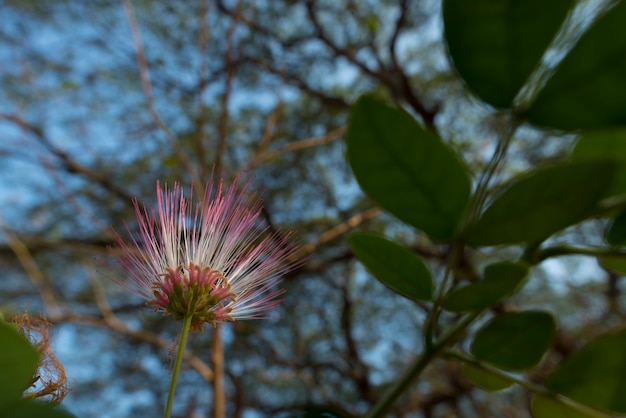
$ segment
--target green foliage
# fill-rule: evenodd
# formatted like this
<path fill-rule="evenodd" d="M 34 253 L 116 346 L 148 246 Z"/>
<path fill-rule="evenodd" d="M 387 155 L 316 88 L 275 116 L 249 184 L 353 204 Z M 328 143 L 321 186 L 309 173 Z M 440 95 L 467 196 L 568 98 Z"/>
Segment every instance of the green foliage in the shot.
<path fill-rule="evenodd" d="M 39 354 L 35 348 L 11 325 L 0 320 L 0 370 L 3 370 L 0 374 L 0 406 L 12 400 L 19 398 L 23 392 L 27 389 L 35 373 L 38 364 Z"/>
<path fill-rule="evenodd" d="M 4 418 L 74 418 L 74 415 L 45 403 L 37 401 L 18 400 L 11 403 L 0 410 L 1 416 Z"/>
<path fill-rule="evenodd" d="M 483 368 L 478 367 L 468 363 L 464 363 L 462 367 L 462 374 L 477 386 L 484 390 L 492 392 L 502 390 L 512 386 L 513 382 L 512 381 Z"/>
<path fill-rule="evenodd" d="M 463 312 L 481 309 L 491 306 L 505 298 L 510 296 L 518 290 L 528 275 L 528 267 L 522 263 L 516 263 L 504 261 L 492 264 L 485 268 L 484 279 L 478 282 L 457 289 L 447 294 L 442 303 L 442 307 L 447 310 L 454 312 Z"/>
<path fill-rule="evenodd" d="M 535 395 L 532 400 L 531 407 L 533 418 L 595 418 L 608 417 L 604 415 L 600 415 L 594 411 L 589 413 L 584 412 L 567 404 L 545 396 Z"/>
<path fill-rule="evenodd" d="M 471 352 L 478 359 L 489 363 L 503 369 L 517 371 L 529 369 L 537 364 L 551 345 L 554 337 L 556 325 L 553 318 L 549 313 L 537 311 L 526 311 L 522 312 L 513 312 L 505 313 L 496 317 L 477 333 L 476 337 L 471 346 Z"/>
<path fill-rule="evenodd" d="M 444 0 L 443 11 L 446 44 L 455 69 L 470 90 L 491 106 L 507 109 L 507 125 L 500 133 L 498 148 L 473 196 L 469 197 L 469 181 L 464 167 L 437 136 L 424 130 L 410 115 L 367 96 L 358 100 L 352 110 L 347 136 L 349 163 L 362 189 L 381 207 L 437 240 L 449 243 L 446 269 L 432 309 L 425 323 L 424 351 L 413 367 L 416 376 L 428 362 L 487 308 L 493 307 L 520 289 L 529 274 L 529 267 L 521 261 L 498 261 L 488 265 L 481 280 L 445 293 L 451 277 L 460 277 L 476 247 L 527 244 L 522 260 L 531 260 L 533 249 L 551 254 L 544 241 L 556 233 L 595 216 L 614 217 L 605 237 L 612 247 L 626 245 L 626 213 L 620 200 L 626 192 L 626 64 L 626 2 L 618 2 L 584 34 L 572 32 L 574 0 L 541 1 L 481 0 L 471 2 Z M 491 367 L 520 372 L 536 366 L 551 347 L 557 328 L 552 314 L 540 311 L 518 311 L 499 314 L 477 332 L 469 350 L 482 366 L 459 353 L 456 357 L 464 362 L 463 373 L 478 386 L 488 390 L 502 390 L 516 382 L 535 393 L 531 411 L 538 418 L 603 416 L 597 410 L 625 412 L 626 334 L 622 331 L 599 338 L 562 363 L 545 383 L 548 390 L 524 383 Z M 570 160 L 529 170 L 522 175 L 497 185 L 492 178 L 519 126 L 527 121 L 538 126 L 566 130 L 584 129 Z M 409 272 L 423 266 L 409 251 L 379 237 L 357 234 L 350 239 L 354 252 L 381 282 L 410 298 L 420 299 L 398 285 L 410 283 L 410 277 L 423 277 L 423 283 L 433 284 L 429 274 Z M 597 256 L 603 266 L 626 275 L 626 259 L 612 248 L 579 250 L 581 254 Z M 541 72 L 557 62 L 545 53 L 550 45 L 561 47 L 578 35 L 582 35 L 552 74 Z M 434 337 L 441 309 L 456 313 L 466 313 L 447 330 Z M 406 373 L 389 396 L 396 396 L 411 382 Z M 385 406 L 380 406 L 370 416 L 382 416 Z M 548 391 L 571 398 L 547 397 Z"/>
<path fill-rule="evenodd" d="M 566 227 L 577 223 L 594 214 L 598 208 L 598 203 L 612 184 L 616 167 L 608 162 L 582 162 L 580 163 L 566 163 L 542 169 L 534 170 L 511 182 L 486 210 L 468 233 L 468 242 L 475 246 L 486 246 L 527 242 L 531 243 L 544 240 L 554 233 Z"/>
<path fill-rule="evenodd" d="M 626 2 L 621 1 L 601 18 L 596 23 L 590 30 L 586 32 L 560 64 L 555 73 L 544 86 L 527 114 L 529 121 L 537 125 L 567 130 L 608 128 L 626 125 L 626 44 L 626 37 L 624 33 L 624 22 L 626 22 Z"/>
<path fill-rule="evenodd" d="M 607 232 L 606 237 L 608 243 L 615 246 L 622 246 L 626 245 L 626 211 L 622 211 L 613 221 L 610 226 Z"/>
<path fill-rule="evenodd" d="M 406 112 L 389 106 L 369 96 L 363 96 L 353 106 L 347 133 L 348 159 L 356 178 L 365 192 L 382 207 L 403 221 L 423 231 L 438 240 L 448 240 L 455 236 L 468 201 L 470 190 L 470 180 L 460 160 L 438 137 L 424 129 Z"/>
<path fill-rule="evenodd" d="M 607 269 L 622 275 L 626 275 L 626 257 L 617 255 L 606 255 L 598 257 L 598 261 L 601 266 Z"/>
<path fill-rule="evenodd" d="M 626 374 L 626 329 L 602 336 L 588 344 L 565 360 L 560 365 L 546 380 L 546 386 L 557 393 L 564 395 L 580 403 L 602 410 L 620 413 L 626 413 L 626 386 L 623 381 Z"/>
<path fill-rule="evenodd" d="M 572 0 L 554 0 L 547 2 L 540 0 L 521 1 L 513 0 L 480 0 L 476 1 L 452 0 L 445 0 L 443 4 L 443 16 L 447 45 L 456 69 L 467 84 L 481 99 L 495 107 L 511 108 L 513 100 L 539 62 L 547 47 L 559 28 L 572 4 Z"/>
<path fill-rule="evenodd" d="M 34 376 L 38 366 L 39 354 L 26 338 L 19 333 L 14 326 L 0 320 L 0 376 L 0 416 L 4 418 L 33 418 L 37 417 L 56 418 L 71 418 L 72 415 L 57 409 L 48 404 L 36 401 L 21 399 L 23 393 L 32 382 Z"/>
<path fill-rule="evenodd" d="M 396 292 L 412 300 L 432 300 L 433 282 L 429 270 L 420 258 L 409 250 L 398 244 L 377 235 L 365 233 L 355 233 L 350 236 L 350 244 L 355 254 L 371 273 L 382 283 Z"/>
<path fill-rule="evenodd" d="M 615 179 L 611 187 L 607 192 L 607 196 L 614 196 L 621 195 L 626 193 L 626 129 L 622 128 L 616 129 L 606 129 L 591 131 L 586 131 L 582 133 L 572 153 L 572 161 L 614 161 L 617 165 Z"/>

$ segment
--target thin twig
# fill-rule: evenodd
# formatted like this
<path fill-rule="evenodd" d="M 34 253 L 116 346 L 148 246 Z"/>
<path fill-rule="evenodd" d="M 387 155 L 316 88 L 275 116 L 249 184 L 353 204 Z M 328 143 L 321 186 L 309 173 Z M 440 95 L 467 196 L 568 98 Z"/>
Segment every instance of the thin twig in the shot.
<path fill-rule="evenodd" d="M 48 317 L 52 321 L 57 320 L 61 315 L 61 307 L 55 296 L 53 287 L 38 266 L 27 247 L 20 239 L 19 237 L 7 228 L 4 219 L 0 217 L 0 228 L 5 233 L 8 246 L 12 249 L 15 255 L 27 274 L 30 280 L 36 288 L 45 307 Z"/>
<path fill-rule="evenodd" d="M 214 173 L 219 177 L 223 177 L 223 162 L 226 146 L 229 117 L 229 105 L 235 69 L 232 54 L 234 49 L 233 44 L 233 40 L 234 32 L 237 26 L 243 3 L 243 1 L 239 0 L 236 7 L 236 10 L 226 35 L 226 49 L 224 58 L 225 66 L 224 70 L 225 74 L 224 88 L 218 125 L 218 134 L 216 150 L 216 154 L 214 162 Z M 224 389 L 224 361 L 223 344 L 221 336 L 221 330 L 218 324 L 213 331 L 212 358 L 212 362 L 214 370 L 213 389 L 213 410 L 215 418 L 224 418 L 226 401 Z"/>
<path fill-rule="evenodd" d="M 39 127 L 26 121 L 21 116 L 10 114 L 0 113 L 0 120 L 6 120 L 14 123 L 24 131 L 31 134 L 35 140 L 48 150 L 50 154 L 57 158 L 65 172 L 78 175 L 99 185 L 105 189 L 116 195 L 123 200 L 129 201 L 133 198 L 123 190 L 114 185 L 110 176 L 94 170 L 81 164 L 71 156 L 57 147 L 48 139 L 43 130 Z"/>
<path fill-rule="evenodd" d="M 329 143 L 342 137 L 346 131 L 346 127 L 342 126 L 325 134 L 324 136 L 312 137 L 297 141 L 290 142 L 275 150 L 267 151 L 263 150 L 260 144 L 257 154 L 253 157 L 241 171 L 250 170 L 261 164 L 278 157 L 286 153 L 328 144 Z"/>
<path fill-rule="evenodd" d="M 214 168 L 218 177 L 223 176 L 223 159 L 226 146 L 227 130 L 229 119 L 229 104 L 232 87 L 232 82 L 234 77 L 235 65 L 232 55 L 234 49 L 233 44 L 233 37 L 241 12 L 243 1 L 239 0 L 229 28 L 226 35 L 226 49 L 224 58 L 225 66 L 224 71 L 226 77 L 224 83 L 224 91 L 222 96 L 221 111 L 218 124 L 218 140 L 216 148 L 216 152 Z"/>
<path fill-rule="evenodd" d="M 301 249 L 295 256 L 299 258 L 304 255 L 310 254 L 314 252 L 316 248 L 340 236 L 350 230 L 353 229 L 362 223 L 374 217 L 379 214 L 381 210 L 377 207 L 374 207 L 354 215 L 347 220 L 329 230 L 322 233 L 316 241 L 304 245 Z"/>
<path fill-rule="evenodd" d="M 207 116 L 207 107 L 204 103 L 204 94 L 208 84 L 208 75 L 207 48 L 210 37 L 210 31 L 207 23 L 208 5 L 208 0 L 204 0 L 200 2 L 200 9 L 198 15 L 198 24 L 200 29 L 199 34 L 199 43 L 198 48 L 200 57 L 199 80 L 199 84 L 197 93 L 198 101 L 198 113 L 197 128 L 196 143 L 197 161 L 200 168 L 200 177 L 204 180 L 206 180 L 208 165 L 206 159 L 206 152 L 204 143 L 205 139 L 205 127 Z"/>
<path fill-rule="evenodd" d="M 146 57 L 140 29 L 134 10 L 134 8 L 130 0 L 120 0 L 130 26 L 141 83 L 148 110 L 154 124 L 165 136 L 182 164 L 191 177 L 193 183 L 198 190 L 203 190 L 202 184 L 196 170 L 184 151 L 183 147 L 178 143 L 178 138 L 173 134 L 162 120 L 155 106 L 153 91 L 149 73 L 149 69 Z"/>

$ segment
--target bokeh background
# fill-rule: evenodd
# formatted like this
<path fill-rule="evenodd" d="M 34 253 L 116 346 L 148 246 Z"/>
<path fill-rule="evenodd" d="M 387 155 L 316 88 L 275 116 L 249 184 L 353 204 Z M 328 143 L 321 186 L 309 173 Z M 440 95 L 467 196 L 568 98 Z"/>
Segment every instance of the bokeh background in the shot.
<path fill-rule="evenodd" d="M 42 313 L 52 322 L 53 346 L 74 388 L 62 404 L 79 417 L 159 417 L 164 404 L 179 324 L 154 313 L 139 300 L 110 282 L 103 271 L 109 262 L 113 228 L 124 233 L 124 222 L 135 229 L 132 198 L 154 205 L 156 181 L 202 185 L 214 170 L 228 181 L 241 174 L 264 195 L 264 217 L 272 228 L 295 231 L 309 263 L 284 278 L 285 300 L 269 320 L 232 323 L 221 328 L 224 360 L 213 358 L 216 334 L 212 328 L 192 337 L 173 412 L 178 417 L 212 417 L 215 366 L 223 365 L 228 417 L 274 417 L 314 405 L 326 405 L 358 416 L 364 413 L 420 350 L 421 327 L 427 308 L 394 294 L 367 274 L 348 248 L 347 235 L 354 230 L 375 231 L 406 245 L 424 257 L 437 277 L 447 249 L 378 210 L 360 191 L 345 160 L 344 133 L 350 106 L 361 93 L 374 92 L 400 104 L 462 155 L 471 173 L 480 173 L 490 157 L 504 122 L 498 113 L 477 103 L 451 68 L 442 38 L 441 5 L 438 0 L 256 0 L 130 1 L 8 0 L 0 2 L 0 310 L 6 318 L 23 312 Z M 568 257 L 536 267 L 527 288 L 506 304 L 552 310 L 562 320 L 557 342 L 546 363 L 554 362 L 588 338 L 624 319 L 620 276 L 601 269 L 593 259 Z M 435 362 L 392 412 L 394 417 L 529 417 L 527 395 L 517 388 L 490 395 L 470 385 L 460 373 L 458 363 Z M 500 177 L 505 178 L 537 164 L 563 159 L 576 139 L 572 136 L 521 128 Z M 604 226 L 596 220 L 565 232 L 568 242 L 588 242 Z M 481 266 L 505 250 L 488 250 L 474 256 Z"/>

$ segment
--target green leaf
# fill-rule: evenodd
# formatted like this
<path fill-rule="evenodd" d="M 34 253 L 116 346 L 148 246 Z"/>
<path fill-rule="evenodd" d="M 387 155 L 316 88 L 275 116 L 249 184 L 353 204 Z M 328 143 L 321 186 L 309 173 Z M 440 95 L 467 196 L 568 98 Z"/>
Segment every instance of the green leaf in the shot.
<path fill-rule="evenodd" d="M 0 405 L 13 400 L 18 399 L 31 381 L 38 366 L 39 355 L 36 349 L 31 345 L 27 339 L 23 336 L 11 325 L 0 320 L 0 371 Z"/>
<path fill-rule="evenodd" d="M 514 382 L 501 376 L 468 363 L 464 363 L 462 367 L 462 372 L 466 378 L 476 385 L 484 390 L 492 392 L 493 391 L 497 391 L 505 389 L 511 386 Z"/>
<path fill-rule="evenodd" d="M 526 115 L 531 123 L 536 125 L 566 130 L 583 129 L 593 129 L 626 125 L 626 44 L 626 2 L 622 1 L 601 18 L 582 37 L 560 64 L 556 71 L 543 88 Z"/>
<path fill-rule="evenodd" d="M 538 64 L 544 52 L 559 28 L 572 4 L 573 0 L 526 0 L 522 1 L 510 0 L 445 0 L 443 4 L 443 16 L 446 40 L 452 60 L 458 72 L 472 90 L 483 100 L 495 107 L 508 108 L 512 106 L 512 101 L 533 70 Z"/>
<path fill-rule="evenodd" d="M 617 169 L 614 182 L 607 192 L 607 196 L 614 196 L 626 194 L 626 129 L 622 128 L 618 129 L 611 129 L 588 131 L 582 132 L 572 153 L 572 161 L 613 161 L 617 163 Z"/>
<path fill-rule="evenodd" d="M 45 403 L 31 400 L 19 400 L 0 407 L 0 416 L 3 418 L 37 418 L 41 417 L 48 418 L 75 418 L 75 416 L 61 409 L 57 408 Z"/>
<path fill-rule="evenodd" d="M 623 276 L 626 276 L 626 257 L 617 255 L 607 255 L 598 257 L 598 261 L 600 265 L 608 270 L 610 270 Z"/>
<path fill-rule="evenodd" d="M 355 233 L 350 236 L 350 244 L 356 256 L 375 277 L 385 285 L 396 292 L 412 300 L 431 300 L 433 292 L 433 283 L 431 275 L 428 269 L 421 259 L 411 251 L 400 245 L 377 235 L 366 233 Z"/>
<path fill-rule="evenodd" d="M 376 203 L 403 221 L 425 232 L 435 239 L 446 240 L 454 238 L 468 202 L 470 191 L 470 180 L 460 160 L 438 137 L 422 128 L 413 117 L 401 110 L 389 106 L 369 96 L 363 96 L 353 106 L 346 136 L 348 160 L 361 187 Z"/>
<path fill-rule="evenodd" d="M 546 386 L 550 389 L 583 404 L 602 410 L 626 414 L 626 329 L 602 336 L 591 342 L 562 362 L 546 381 Z"/>
<path fill-rule="evenodd" d="M 626 245 L 626 211 L 622 211 L 613 221 L 608 229 L 606 238 L 608 243 L 614 246 L 622 246 Z"/>
<path fill-rule="evenodd" d="M 570 405 L 552 398 L 538 395 L 534 395 L 531 402 L 531 410 L 533 418 L 599 418 L 604 417 L 609 418 L 608 416 L 594 411 L 593 413 L 587 413 Z"/>
<path fill-rule="evenodd" d="M 498 262 L 485 267 L 484 280 L 454 290 L 445 297 L 442 303 L 442 307 L 447 310 L 454 312 L 463 312 L 481 309 L 491 306 L 516 292 L 528 274 L 528 268 L 525 264 L 509 262 Z"/>
<path fill-rule="evenodd" d="M 579 222 L 594 214 L 598 208 L 597 204 L 611 185 L 615 171 L 615 165 L 610 163 L 593 161 L 562 164 L 531 172 L 524 176 L 514 180 L 494 201 L 470 230 L 468 236 L 468 243 L 475 246 L 483 246 L 541 241 L 559 230 Z"/>
<path fill-rule="evenodd" d="M 537 365 L 552 343 L 556 327 L 553 317 L 548 312 L 532 311 L 510 312 L 496 317 L 478 332 L 471 346 L 471 352 L 478 359 L 492 364 L 503 369 L 517 371 L 525 370 Z"/>

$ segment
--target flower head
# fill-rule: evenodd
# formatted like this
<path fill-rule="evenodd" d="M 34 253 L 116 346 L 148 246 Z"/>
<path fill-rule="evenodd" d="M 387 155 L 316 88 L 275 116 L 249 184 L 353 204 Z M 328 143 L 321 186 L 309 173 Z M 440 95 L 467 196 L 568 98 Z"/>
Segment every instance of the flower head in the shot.
<path fill-rule="evenodd" d="M 290 244 L 290 234 L 282 235 L 278 232 L 271 233 L 261 217 L 262 204 L 256 195 L 247 193 L 248 182 L 238 191 L 238 179 L 228 188 L 221 181 L 215 185 L 212 179 L 206 186 L 204 198 L 194 204 L 191 194 L 187 197 L 177 183 L 170 189 L 157 185 L 157 212 L 150 211 L 134 200 L 139 230 L 138 239 L 127 227 L 131 240 L 127 242 L 117 235 L 120 254 L 117 259 L 124 276 L 114 276 L 113 280 L 147 301 L 156 310 L 180 319 L 192 315 L 192 328 L 200 330 L 205 323 L 215 324 L 219 322 L 244 319 L 263 318 L 281 301 L 277 297 L 283 292 L 275 287 L 284 274 L 301 264 L 293 259 L 298 247 Z"/>

